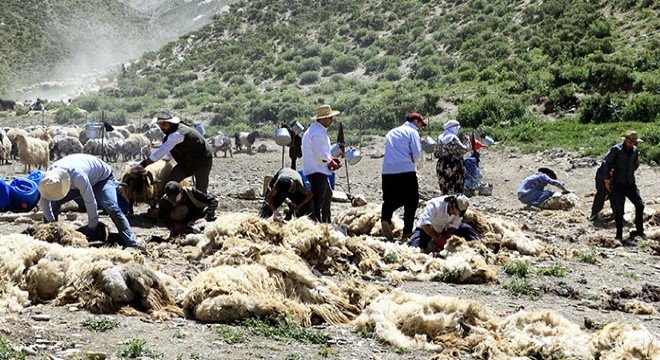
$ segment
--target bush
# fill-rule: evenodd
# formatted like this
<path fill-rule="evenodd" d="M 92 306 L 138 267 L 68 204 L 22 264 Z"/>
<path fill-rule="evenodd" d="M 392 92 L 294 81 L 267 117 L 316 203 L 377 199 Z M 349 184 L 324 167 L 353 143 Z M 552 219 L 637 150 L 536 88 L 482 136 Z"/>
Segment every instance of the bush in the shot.
<path fill-rule="evenodd" d="M 644 92 L 646 93 L 633 94 L 629 100 L 625 102 L 622 111 L 622 120 L 625 121 L 654 122 L 660 121 L 660 95 Z"/>
<path fill-rule="evenodd" d="M 82 123 L 85 117 L 83 113 L 79 112 L 77 108 L 71 106 L 67 107 L 64 107 L 58 110 L 55 114 L 54 118 L 54 122 L 61 125 L 70 124 L 75 124 Z"/>
<path fill-rule="evenodd" d="M 612 122 L 618 122 L 621 118 L 621 111 L 623 104 L 614 100 L 610 94 L 602 96 L 598 95 L 584 97 L 581 101 L 579 108 L 579 116 L 580 122 L 585 124 L 590 123 L 598 124 Z"/>
<path fill-rule="evenodd" d="M 359 63 L 359 59 L 355 56 L 347 55 L 341 55 L 336 57 L 332 60 L 330 65 L 335 72 L 344 73 L 348 73 L 354 71 L 357 67 Z"/>
<path fill-rule="evenodd" d="M 320 77 L 319 76 L 318 71 L 306 71 L 300 75 L 300 79 L 299 84 L 302 85 L 315 84 L 313 83 L 319 82 L 318 81 Z"/>
<path fill-rule="evenodd" d="M 477 128 L 482 125 L 496 127 L 516 125 L 530 121 L 531 119 L 524 105 L 521 101 L 502 94 L 489 94 L 466 102 L 460 106 L 457 116 L 457 120 L 465 127 Z"/>

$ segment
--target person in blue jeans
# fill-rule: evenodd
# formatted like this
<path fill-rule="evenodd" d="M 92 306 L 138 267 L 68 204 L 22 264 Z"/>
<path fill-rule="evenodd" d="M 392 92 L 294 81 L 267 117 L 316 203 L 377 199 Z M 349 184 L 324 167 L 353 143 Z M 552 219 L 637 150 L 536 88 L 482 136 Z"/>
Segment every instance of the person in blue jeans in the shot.
<path fill-rule="evenodd" d="M 96 231 L 99 221 L 97 210 L 100 207 L 108 214 L 115 225 L 123 242 L 123 246 L 144 249 L 144 243 L 138 243 L 127 219 L 118 204 L 117 193 L 118 182 L 113 177 L 111 167 L 97 157 L 86 154 L 72 154 L 53 163 L 44 174 L 39 184 L 39 191 L 41 195 L 40 204 L 46 222 L 57 221 L 59 210 L 61 205 L 71 200 L 77 200 L 81 198 L 84 202 L 88 217 L 88 223 L 85 234 L 89 240 L 96 240 Z"/>
<path fill-rule="evenodd" d="M 546 185 L 552 185 L 561 189 L 564 194 L 571 192 L 569 191 L 562 182 L 557 181 L 557 177 L 553 170 L 546 168 L 539 168 L 537 173 L 524 179 L 520 187 L 517 192 L 519 200 L 524 204 L 539 208 L 546 200 L 552 196 L 554 192 L 549 190 L 545 190 Z"/>

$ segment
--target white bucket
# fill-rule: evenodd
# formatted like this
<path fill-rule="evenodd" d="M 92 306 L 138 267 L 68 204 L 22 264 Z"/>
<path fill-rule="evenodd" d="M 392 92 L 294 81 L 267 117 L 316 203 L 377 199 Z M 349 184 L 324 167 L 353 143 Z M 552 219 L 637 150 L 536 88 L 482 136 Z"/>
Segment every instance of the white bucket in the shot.
<path fill-rule="evenodd" d="M 275 142 L 280 146 L 286 146 L 290 144 L 291 142 L 291 137 L 288 129 L 284 128 L 277 128 L 275 136 Z"/>
<path fill-rule="evenodd" d="M 291 127 L 295 134 L 299 134 L 301 132 L 305 130 L 305 127 L 297 121 L 293 123 L 292 122 Z"/>
<path fill-rule="evenodd" d="M 101 123 L 87 123 L 85 126 L 85 130 L 88 138 L 98 139 L 103 137 L 103 124 Z"/>
<path fill-rule="evenodd" d="M 331 146 L 330 150 L 331 154 L 334 158 L 338 158 L 344 154 L 339 146 L 339 144 L 335 144 Z"/>
<path fill-rule="evenodd" d="M 354 148 L 350 148 L 347 152 L 346 150 L 345 156 L 346 160 L 349 165 L 356 165 L 362 158 L 362 156 L 360 150 Z"/>

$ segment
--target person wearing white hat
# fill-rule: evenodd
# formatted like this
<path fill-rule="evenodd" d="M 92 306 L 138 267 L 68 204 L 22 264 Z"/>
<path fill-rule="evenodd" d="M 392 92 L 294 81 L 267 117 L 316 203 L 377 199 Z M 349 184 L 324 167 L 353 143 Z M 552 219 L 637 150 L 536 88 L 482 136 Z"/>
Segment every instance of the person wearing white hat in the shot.
<path fill-rule="evenodd" d="M 99 221 L 97 210 L 100 206 L 108 214 L 118 230 L 124 246 L 144 249 L 144 244 L 137 242 L 127 219 L 119 207 L 117 196 L 117 188 L 119 184 L 113 177 L 111 167 L 95 156 L 86 154 L 71 154 L 53 163 L 44 174 L 38 186 L 41 197 L 39 204 L 46 222 L 57 221 L 60 206 L 68 201 L 83 199 L 88 216 L 87 235 L 89 240 L 95 240 L 96 229 Z"/>
<path fill-rule="evenodd" d="M 462 223 L 463 218 L 469 206 L 469 199 L 464 195 L 446 195 L 432 199 L 428 201 L 425 208 L 420 215 L 417 227 L 408 244 L 410 246 L 421 248 L 424 253 L 438 253 L 443 250 L 447 240 L 453 235 L 461 237 L 467 240 L 479 240 L 478 233 L 468 224 Z"/>
<path fill-rule="evenodd" d="M 465 177 L 465 171 L 463 155 L 469 151 L 469 147 L 461 142 L 458 136 L 458 132 L 461 127 L 459 122 L 455 120 L 451 120 L 444 124 L 444 132 L 438 139 L 438 143 L 434 152 L 434 157 L 438 159 L 436 166 L 436 172 L 441 193 L 446 195 L 451 194 L 460 194 L 464 193 Z"/>
<path fill-rule="evenodd" d="M 637 144 L 644 141 L 638 137 L 637 131 L 628 131 L 621 136 L 622 142 L 611 147 L 605 157 L 605 163 L 602 167 L 601 174 L 604 178 L 604 185 L 608 192 L 610 192 L 614 203 L 616 230 L 616 234 L 615 238 L 620 241 L 623 240 L 623 219 L 625 201 L 627 197 L 633 204 L 635 208 L 635 224 L 636 230 L 630 233 L 631 238 L 638 236 L 646 240 L 643 225 L 643 220 L 644 202 L 637 187 L 634 173 L 640 165 Z"/>
<path fill-rule="evenodd" d="M 303 157 L 302 166 L 303 173 L 310 183 L 313 196 L 314 211 L 312 215 L 312 219 L 318 222 L 331 223 L 331 208 L 332 190 L 330 184 L 329 178 L 333 171 L 339 169 L 340 163 L 331 155 L 330 144 L 330 139 L 327 133 L 327 128 L 331 125 L 334 120 L 334 116 L 340 114 L 340 111 L 333 110 L 328 104 L 317 107 L 316 116 L 311 119 L 316 121 L 312 123 L 304 134 L 302 140 L 302 153 Z"/>
<path fill-rule="evenodd" d="M 179 182 L 187 177 L 194 176 L 195 182 L 195 188 L 205 193 L 208 191 L 209 177 L 213 161 L 213 151 L 211 146 L 197 130 L 181 122 L 180 118 L 174 115 L 172 111 L 168 110 L 164 110 L 159 112 L 152 122 L 157 124 L 165 135 L 162 145 L 146 159 L 138 164 L 144 167 L 156 161 L 165 157 L 169 154 L 175 159 L 177 163 L 172 170 L 167 180 Z"/>

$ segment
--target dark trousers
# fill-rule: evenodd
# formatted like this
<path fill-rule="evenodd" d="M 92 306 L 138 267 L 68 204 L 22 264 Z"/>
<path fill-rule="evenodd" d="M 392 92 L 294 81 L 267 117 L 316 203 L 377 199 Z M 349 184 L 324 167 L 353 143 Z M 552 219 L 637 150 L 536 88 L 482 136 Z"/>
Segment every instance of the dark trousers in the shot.
<path fill-rule="evenodd" d="M 312 219 L 318 222 L 327 223 L 331 223 L 331 209 L 332 191 L 329 180 L 329 176 L 322 173 L 314 173 L 305 176 L 310 183 L 313 196 L 312 198 L 314 207 Z"/>
<path fill-rule="evenodd" d="M 190 176 L 194 176 L 195 188 L 201 191 L 206 194 L 208 189 L 209 181 L 209 175 L 211 171 L 213 158 L 211 157 L 200 166 L 191 171 L 184 168 L 178 164 L 174 166 L 169 176 L 168 181 L 174 181 L 181 182 L 185 178 Z"/>
<path fill-rule="evenodd" d="M 408 244 L 410 247 L 419 247 L 426 253 L 438 252 L 442 250 L 430 236 L 421 228 L 416 228 Z M 456 230 L 453 235 L 464 238 L 469 241 L 472 240 L 479 240 L 479 237 L 476 231 L 468 224 L 462 223 Z"/>
<path fill-rule="evenodd" d="M 277 191 L 279 192 L 273 197 L 273 202 L 277 210 L 284 202 L 287 198 L 293 202 L 296 206 L 295 210 L 295 214 L 290 214 L 297 217 L 306 216 L 312 216 L 314 208 L 313 201 L 308 201 L 302 208 L 298 208 L 297 204 L 298 204 L 304 200 L 305 196 L 301 194 L 295 193 L 291 194 Z M 264 218 L 268 218 L 273 215 L 273 213 L 267 201 L 265 199 L 260 210 L 260 217 Z M 271 190 L 269 186 L 269 188 L 265 194 L 264 198 L 267 198 L 269 195 Z"/>
<path fill-rule="evenodd" d="M 596 191 L 593 202 L 591 210 L 591 214 L 592 216 L 596 215 L 603 209 L 605 200 L 609 197 L 610 209 L 611 207 L 613 214 L 615 211 L 614 203 L 611 194 L 608 193 L 605 187 L 604 180 L 603 176 L 597 173 L 595 179 Z"/>
<path fill-rule="evenodd" d="M 418 182 L 416 172 L 406 172 L 408 173 L 387 174 L 382 175 L 383 202 L 381 213 L 381 220 L 391 223 L 393 214 L 396 210 L 402 206 L 404 207 L 404 222 L 403 233 L 404 235 L 412 233 L 415 216 L 419 201 L 419 193 Z"/>
<path fill-rule="evenodd" d="M 635 184 L 630 184 L 614 183 L 611 196 L 613 198 L 615 210 L 616 236 L 622 238 L 624 207 L 626 197 L 635 205 L 635 224 L 637 233 L 643 233 L 643 217 L 644 203 Z"/>

